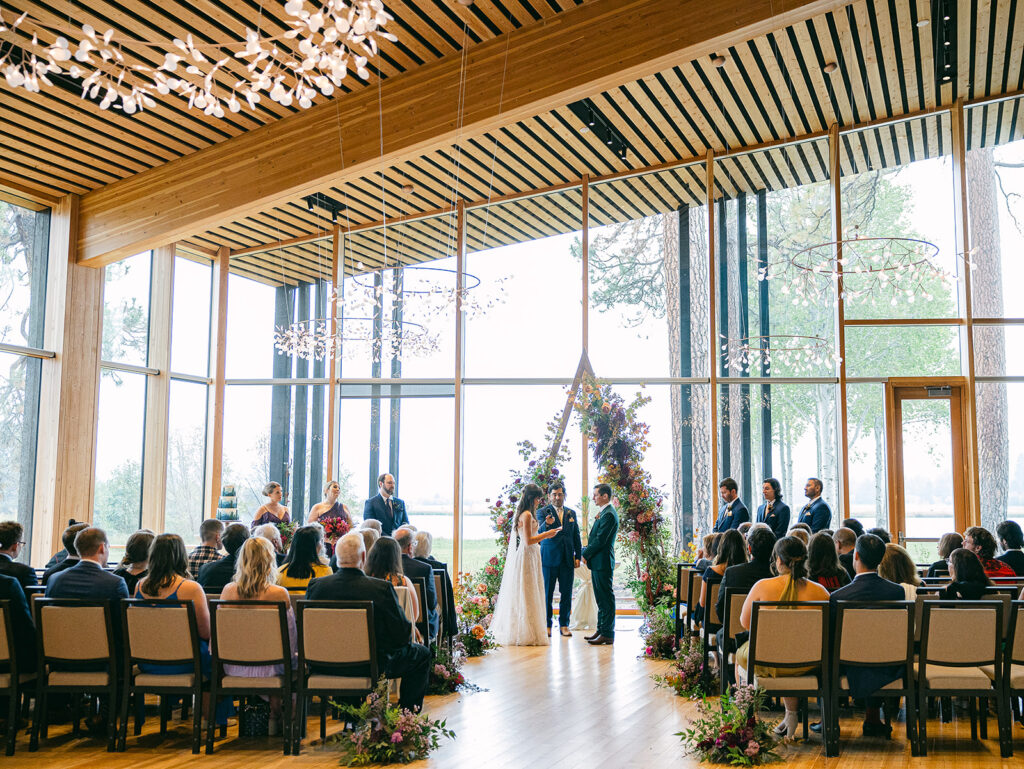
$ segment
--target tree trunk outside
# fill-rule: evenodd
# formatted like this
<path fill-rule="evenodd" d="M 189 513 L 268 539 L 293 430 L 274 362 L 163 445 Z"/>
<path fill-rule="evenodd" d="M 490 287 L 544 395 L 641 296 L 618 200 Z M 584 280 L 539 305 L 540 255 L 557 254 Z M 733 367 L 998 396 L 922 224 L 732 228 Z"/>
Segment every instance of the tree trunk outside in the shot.
<path fill-rule="evenodd" d="M 672 376 L 678 376 L 681 369 L 680 325 L 679 244 L 679 213 L 674 211 L 662 215 L 663 227 L 662 267 L 665 291 L 665 308 L 668 333 L 669 369 Z M 682 386 L 673 385 L 669 387 L 672 448 L 672 480 L 670 504 L 674 537 L 674 550 L 678 553 L 685 540 L 684 504 L 689 509 L 689 500 L 682 500 L 683 473 L 693 471 L 682 466 L 681 448 L 682 434 Z"/>

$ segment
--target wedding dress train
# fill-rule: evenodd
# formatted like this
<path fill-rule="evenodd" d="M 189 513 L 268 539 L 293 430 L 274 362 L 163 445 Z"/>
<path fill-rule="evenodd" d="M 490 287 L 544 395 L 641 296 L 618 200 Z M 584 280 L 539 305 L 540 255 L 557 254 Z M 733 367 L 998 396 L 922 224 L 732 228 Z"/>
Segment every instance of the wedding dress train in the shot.
<path fill-rule="evenodd" d="M 527 545 L 527 538 L 531 531 L 532 515 L 525 511 L 519 518 L 517 528 L 511 534 L 501 583 L 490 629 L 498 643 L 505 646 L 549 645 L 550 641 L 547 635 L 546 620 L 546 607 L 543 589 L 543 577 L 539 544 Z"/>

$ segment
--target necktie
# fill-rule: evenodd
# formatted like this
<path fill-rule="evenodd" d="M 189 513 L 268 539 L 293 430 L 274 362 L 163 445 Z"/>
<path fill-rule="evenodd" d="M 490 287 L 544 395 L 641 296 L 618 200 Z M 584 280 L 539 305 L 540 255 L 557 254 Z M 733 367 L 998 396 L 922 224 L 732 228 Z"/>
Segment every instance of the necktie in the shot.
<path fill-rule="evenodd" d="M 393 518 L 394 516 L 393 507 L 391 498 L 388 498 L 386 502 L 387 504 L 389 514 Z"/>

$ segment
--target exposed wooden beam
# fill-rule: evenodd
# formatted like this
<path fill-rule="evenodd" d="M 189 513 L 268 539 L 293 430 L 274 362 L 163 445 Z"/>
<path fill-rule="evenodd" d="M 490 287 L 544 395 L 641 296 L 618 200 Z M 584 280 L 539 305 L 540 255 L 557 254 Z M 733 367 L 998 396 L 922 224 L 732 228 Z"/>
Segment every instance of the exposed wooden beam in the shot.
<path fill-rule="evenodd" d="M 329 184 L 337 184 L 471 136 L 484 133 L 675 66 L 680 61 L 703 56 L 847 4 L 840 0 L 721 0 L 710 13 L 704 0 L 595 0 L 554 17 L 387 80 L 377 89 L 363 89 L 83 195 L 81 204 L 78 259 L 81 264 L 101 266 L 249 214 Z"/>

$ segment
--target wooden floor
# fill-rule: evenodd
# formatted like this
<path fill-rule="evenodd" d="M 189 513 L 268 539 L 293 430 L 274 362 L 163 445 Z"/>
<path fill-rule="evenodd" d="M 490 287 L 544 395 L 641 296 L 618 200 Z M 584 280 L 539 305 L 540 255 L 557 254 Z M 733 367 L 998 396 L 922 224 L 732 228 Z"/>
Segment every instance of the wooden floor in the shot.
<path fill-rule="evenodd" d="M 446 718 L 458 737 L 445 743 L 428 761 L 413 766 L 455 768 L 472 767 L 521 769 L 528 766 L 616 769 L 698 765 L 695 759 L 683 754 L 680 742 L 673 734 L 685 727 L 696 706 L 654 686 L 648 676 L 667 665 L 636 659 L 640 648 L 636 620 L 620 620 L 615 647 L 589 647 L 578 632 L 570 639 L 554 638 L 552 647 L 503 649 L 466 665 L 467 679 L 487 691 L 428 698 L 426 707 L 433 716 Z M 16 756 L 0 759 L 3 769 L 22 767 L 100 767 L 107 769 L 167 769 L 184 765 L 209 769 L 271 769 L 337 765 L 336 754 L 305 742 L 300 757 L 284 757 L 277 739 L 236 739 L 232 728 L 213 756 L 192 756 L 187 727 L 177 723 L 175 731 L 162 738 L 155 731 L 156 719 L 150 719 L 142 737 L 129 739 L 127 752 L 109 755 L 99 742 L 85 738 L 71 739 L 69 727 L 54 727 L 38 753 L 27 753 L 27 738 L 20 739 Z M 889 769 L 896 767 L 997 767 L 1024 766 L 1024 727 L 1014 726 L 1016 757 L 1003 761 L 999 756 L 994 719 L 989 722 L 989 740 L 971 743 L 969 718 L 959 715 L 951 724 L 929 723 L 929 756 L 912 760 L 902 724 L 897 727 L 892 741 L 860 738 L 859 721 L 853 717 L 842 719 L 843 740 L 841 757 L 825 760 L 819 737 L 782 748 L 787 767 L 839 767 Z M 318 728 L 311 719 L 309 733 L 315 736 Z"/>

